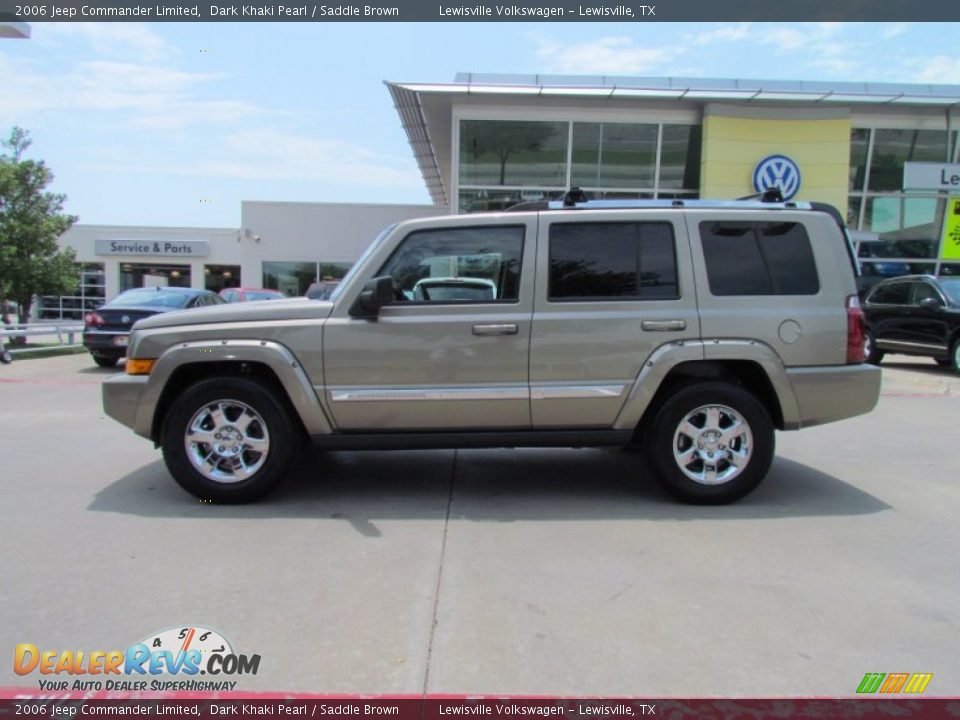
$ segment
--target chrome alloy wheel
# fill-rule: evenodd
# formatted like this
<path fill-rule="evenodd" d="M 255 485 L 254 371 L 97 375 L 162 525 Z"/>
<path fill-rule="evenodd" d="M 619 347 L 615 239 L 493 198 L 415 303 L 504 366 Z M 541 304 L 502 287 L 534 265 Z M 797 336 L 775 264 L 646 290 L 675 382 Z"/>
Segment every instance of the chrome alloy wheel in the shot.
<path fill-rule="evenodd" d="M 695 482 L 706 485 L 716 485 L 728 482 L 737 477 L 748 465 L 754 448 L 751 430 L 748 423 L 739 413 L 724 405 L 706 405 L 697 408 L 686 415 L 677 428 L 673 440 L 674 459 L 683 474 Z"/>
<path fill-rule="evenodd" d="M 207 479 L 220 483 L 235 483 L 243 481 L 258 471 L 267 459 L 270 447 L 269 433 L 262 417 L 247 404 L 233 400 L 219 400 L 207 404 L 194 414 L 188 425 L 184 438 L 186 453 L 192 466 Z"/>

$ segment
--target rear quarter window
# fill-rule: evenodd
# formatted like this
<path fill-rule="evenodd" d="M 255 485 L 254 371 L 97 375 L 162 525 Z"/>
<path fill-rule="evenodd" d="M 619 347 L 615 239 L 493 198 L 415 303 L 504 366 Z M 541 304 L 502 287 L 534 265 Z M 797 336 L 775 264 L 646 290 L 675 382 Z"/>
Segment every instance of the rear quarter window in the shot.
<path fill-rule="evenodd" d="M 714 296 L 813 295 L 819 293 L 820 283 L 809 237 L 804 226 L 795 222 L 757 222 L 703 221 L 699 226 L 710 291 Z"/>

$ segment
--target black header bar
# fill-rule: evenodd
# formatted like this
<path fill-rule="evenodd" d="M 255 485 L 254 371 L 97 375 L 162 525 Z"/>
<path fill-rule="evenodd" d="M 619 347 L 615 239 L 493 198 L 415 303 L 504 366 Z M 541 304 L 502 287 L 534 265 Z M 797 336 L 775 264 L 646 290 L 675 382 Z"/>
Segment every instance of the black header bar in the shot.
<path fill-rule="evenodd" d="M 101 21 L 204 22 L 224 21 L 277 22 L 404 21 L 431 22 L 584 22 L 731 21 L 909 21 L 942 22 L 960 20 L 960 2 L 953 0 L 646 0 L 637 3 L 632 0 L 301 0 L 237 2 L 233 0 L 204 1 L 136 0 L 0 0 L 0 21 L 37 23 L 54 21 L 81 22 Z"/>

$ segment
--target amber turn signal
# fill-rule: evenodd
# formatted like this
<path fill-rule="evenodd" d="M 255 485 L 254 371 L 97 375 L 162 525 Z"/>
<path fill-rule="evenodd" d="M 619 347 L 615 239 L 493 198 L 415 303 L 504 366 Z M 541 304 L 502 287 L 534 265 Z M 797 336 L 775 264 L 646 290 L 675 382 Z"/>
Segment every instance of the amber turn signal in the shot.
<path fill-rule="evenodd" d="M 156 361 L 155 359 L 150 359 L 128 358 L 126 362 L 126 373 L 130 375 L 149 375 Z"/>

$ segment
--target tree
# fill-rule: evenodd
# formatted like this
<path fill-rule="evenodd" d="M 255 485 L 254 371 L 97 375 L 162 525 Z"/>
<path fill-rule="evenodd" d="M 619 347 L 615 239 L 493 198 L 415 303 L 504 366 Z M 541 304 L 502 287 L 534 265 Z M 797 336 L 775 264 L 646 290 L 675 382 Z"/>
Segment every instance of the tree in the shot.
<path fill-rule="evenodd" d="M 75 289 L 80 278 L 73 248 L 59 250 L 57 239 L 75 223 L 77 218 L 63 213 L 63 204 L 67 196 L 46 191 L 54 177 L 43 161 L 24 159 L 24 154 L 31 144 L 29 133 L 15 126 L 6 141 L 0 141 L 3 149 L 0 153 L 0 300 L 11 299 L 19 305 L 19 322 L 26 323 L 34 296 L 45 294 L 67 294 Z"/>

